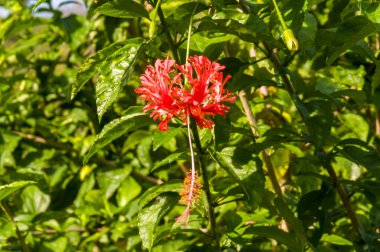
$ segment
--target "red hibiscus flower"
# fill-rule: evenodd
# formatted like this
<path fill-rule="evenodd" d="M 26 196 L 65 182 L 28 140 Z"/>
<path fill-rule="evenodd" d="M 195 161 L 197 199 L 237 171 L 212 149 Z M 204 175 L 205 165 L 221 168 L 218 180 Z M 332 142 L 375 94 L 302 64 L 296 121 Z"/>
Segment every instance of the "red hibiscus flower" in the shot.
<path fill-rule="evenodd" d="M 140 77 L 141 81 L 141 87 L 136 89 L 135 88 L 135 93 L 140 94 L 141 98 L 145 99 L 147 103 L 144 107 L 144 112 L 152 110 L 150 116 L 155 120 L 159 119 L 161 122 L 158 126 L 159 131 L 168 131 L 168 124 L 170 119 L 184 113 L 180 110 L 183 109 L 176 104 L 177 99 L 175 95 L 181 87 L 180 81 L 180 74 L 175 74 L 175 61 L 168 58 L 164 60 L 157 59 L 154 67 L 150 65 L 147 68 L 144 74 Z M 174 73 L 174 77 L 170 75 Z"/>
<path fill-rule="evenodd" d="M 229 111 L 229 106 L 222 104 L 222 102 L 233 102 L 237 99 L 233 94 L 224 88 L 226 81 L 232 77 L 227 75 L 223 80 L 223 66 L 216 62 L 211 62 L 206 56 L 195 56 L 190 58 L 185 65 L 175 65 L 175 61 L 168 58 L 164 60 L 157 59 L 154 67 L 149 65 L 146 71 L 141 77 L 141 87 L 134 90 L 141 98 L 145 99 L 147 103 L 144 108 L 145 112 L 152 110 L 151 117 L 155 120 L 159 119 L 161 122 L 157 128 L 161 131 L 167 131 L 169 120 L 174 117 L 182 119 L 185 125 L 189 114 L 192 117 L 200 128 L 212 128 L 215 123 L 211 120 L 206 118 L 207 115 L 213 117 L 217 114 L 223 115 Z M 189 84 L 185 86 L 182 81 Z M 175 70 L 179 69 L 179 73 Z"/>
<path fill-rule="evenodd" d="M 211 62 L 206 56 L 195 56 L 188 59 L 188 63 L 183 66 L 176 66 L 183 73 L 191 88 L 190 92 L 185 89 L 180 90 L 181 98 L 188 106 L 188 110 L 187 110 L 200 128 L 212 128 L 214 122 L 205 118 L 205 116 L 209 115 L 213 117 L 217 114 L 223 115 L 229 111 L 229 106 L 222 104 L 222 102 L 233 102 L 237 99 L 232 93 L 223 88 L 227 80 L 231 78 L 229 74 L 223 81 L 223 73 L 221 72 L 225 67 L 216 62 Z"/>

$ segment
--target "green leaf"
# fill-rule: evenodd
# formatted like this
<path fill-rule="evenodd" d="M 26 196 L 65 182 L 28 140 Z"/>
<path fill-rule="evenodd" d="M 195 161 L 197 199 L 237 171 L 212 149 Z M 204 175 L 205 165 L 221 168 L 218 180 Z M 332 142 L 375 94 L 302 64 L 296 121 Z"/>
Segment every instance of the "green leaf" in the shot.
<path fill-rule="evenodd" d="M 113 43 L 107 47 L 100 50 L 93 56 L 87 59 L 86 60 L 81 66 L 78 71 L 75 77 L 75 81 L 72 87 L 71 98 L 71 99 L 75 99 L 74 98 L 87 81 L 97 73 L 101 64 L 116 51 L 121 48 L 126 44 L 124 43 Z"/>
<path fill-rule="evenodd" d="M 232 81 L 231 81 L 233 84 L 229 86 L 229 90 L 232 91 L 239 91 L 243 89 L 248 89 L 252 87 L 254 87 L 258 88 L 264 85 L 267 86 L 275 86 L 278 84 L 277 83 L 269 79 L 260 79 L 254 76 L 249 75 L 244 73 L 245 69 L 241 68 L 233 77 Z"/>
<path fill-rule="evenodd" d="M 233 36 L 231 35 L 227 35 L 222 33 L 216 34 L 208 34 L 205 32 L 201 32 L 191 35 L 190 49 L 200 53 L 201 54 L 209 58 L 218 58 L 222 51 L 226 43 L 231 40 Z M 185 49 L 185 43 L 181 46 Z"/>
<path fill-rule="evenodd" d="M 155 238 L 156 228 L 163 215 L 169 211 L 176 202 L 171 197 L 165 196 L 159 196 L 153 204 L 146 208 L 140 211 L 138 215 L 138 225 L 140 237 L 142 241 L 143 246 L 150 251 L 154 243 Z"/>
<path fill-rule="evenodd" d="M 278 242 L 285 245 L 291 250 L 295 252 L 303 251 L 302 248 L 299 243 L 295 240 L 294 236 L 281 230 L 276 227 L 270 226 L 253 226 L 255 227 L 250 227 L 246 229 L 245 234 L 253 234 L 257 235 L 261 237 L 265 237 L 276 240 Z"/>
<path fill-rule="evenodd" d="M 21 197 L 23 204 L 23 211 L 30 213 L 35 214 L 41 213 L 46 211 L 50 205 L 51 199 L 50 195 L 43 193 L 37 186 L 33 185 L 23 190 Z"/>
<path fill-rule="evenodd" d="M 231 123 L 226 121 L 224 117 L 220 115 L 217 115 L 214 119 L 215 125 L 214 130 L 214 134 L 215 144 L 216 148 L 219 148 L 219 145 L 222 144 L 227 144 L 229 140 L 231 131 Z"/>
<path fill-rule="evenodd" d="M 241 22 L 233 19 L 212 19 L 209 17 L 204 17 L 198 27 L 198 30 L 203 31 L 210 31 L 236 35 L 241 39 L 248 42 L 257 43 L 261 41 L 265 41 L 271 45 L 276 43 L 270 33 L 268 28 L 264 22 L 256 16 L 250 15 L 245 17 L 243 13 Z"/>
<path fill-rule="evenodd" d="M 106 111 L 116 99 L 119 94 L 128 81 L 132 72 L 133 72 L 135 63 L 139 56 L 144 44 L 144 40 L 140 38 L 126 40 L 126 45 L 116 51 L 102 63 L 99 69 L 99 77 L 96 84 L 96 99 L 98 118 L 99 116 L 99 122 Z"/>
<path fill-rule="evenodd" d="M 314 99 L 304 103 L 299 101 L 298 105 L 300 109 L 306 124 L 308 128 L 309 133 L 311 136 L 315 145 L 319 147 L 324 145 L 327 140 L 329 140 L 329 136 L 333 125 L 334 118 L 331 107 L 332 107 L 331 101 L 324 98 L 326 97 L 323 96 L 319 97 L 315 97 Z"/>
<path fill-rule="evenodd" d="M 0 187 L 0 201 L 7 197 L 7 196 L 20 189 L 24 187 L 32 184 L 36 184 L 36 182 L 34 181 L 18 181 L 10 184 L 2 185 Z"/>
<path fill-rule="evenodd" d="M 332 41 L 331 46 L 329 50 L 329 55 L 327 60 L 327 64 L 331 65 L 335 60 L 338 57 L 347 50 L 351 48 L 360 40 L 364 38 L 372 33 L 376 31 L 376 26 L 367 18 L 363 16 L 356 16 L 349 18 L 342 23 L 337 30 Z"/>
<path fill-rule="evenodd" d="M 362 7 L 364 13 L 367 17 L 369 20 L 378 25 L 380 24 L 380 4 L 377 2 L 369 3 L 363 2 L 363 8 L 359 2 L 358 6 Z"/>
<path fill-rule="evenodd" d="M 15 165 L 15 161 L 12 154 L 18 145 L 19 142 L 21 138 L 21 136 L 4 132 L 0 132 L 0 173 L 2 173 L 5 165 L 7 165 L 11 166 Z"/>
<path fill-rule="evenodd" d="M 97 182 L 105 198 L 108 199 L 110 198 L 126 179 L 128 179 L 128 176 L 132 170 L 133 169 L 129 166 L 124 167 L 126 168 L 108 170 L 100 171 L 96 173 L 96 176 Z"/>
<path fill-rule="evenodd" d="M 141 209 L 145 207 L 148 203 L 159 195 L 166 192 L 174 192 L 178 193 L 181 189 L 182 181 L 174 180 L 169 181 L 163 184 L 152 187 L 151 187 L 146 191 L 144 193 L 140 198 L 139 204 L 139 208 Z"/>
<path fill-rule="evenodd" d="M 149 19 L 149 14 L 145 8 L 143 6 L 132 0 L 114 0 L 116 1 L 109 2 L 102 5 L 96 9 L 96 13 L 97 12 L 104 15 L 120 18 L 127 18 L 144 17 L 148 19 Z"/>
<path fill-rule="evenodd" d="M 62 236 L 52 240 L 49 239 L 49 241 L 44 241 L 43 244 L 43 248 L 47 251 L 63 252 L 67 251 L 68 242 L 68 238 L 66 237 L 62 237 Z"/>
<path fill-rule="evenodd" d="M 145 126 L 150 124 L 151 120 L 148 115 L 142 112 L 141 107 L 130 107 L 125 114 L 125 115 L 120 118 L 116 119 L 105 125 L 101 132 L 97 135 L 95 140 L 90 149 L 84 158 L 84 163 L 87 163 L 90 157 L 113 141 L 114 140 L 131 131 Z"/>
<path fill-rule="evenodd" d="M 307 12 L 304 16 L 304 20 L 301 28 L 298 32 L 298 41 L 300 45 L 301 50 L 305 52 L 308 57 L 312 57 L 315 53 L 316 52 L 314 43 L 317 31 L 317 26 L 318 24 L 316 18 L 311 14 Z"/>
<path fill-rule="evenodd" d="M 152 146 L 152 139 L 150 138 L 144 138 L 146 139 L 142 139 L 136 150 L 137 156 L 140 162 L 143 166 L 143 167 L 148 168 L 152 167 L 152 163 L 150 151 Z"/>
<path fill-rule="evenodd" d="M 304 247 L 305 244 L 307 240 L 304 229 L 302 223 L 299 219 L 295 217 L 286 204 L 284 203 L 282 199 L 278 198 L 276 198 L 275 200 L 274 198 L 274 203 L 280 214 L 280 216 L 282 216 L 286 222 L 295 233 L 302 247 Z"/>
<path fill-rule="evenodd" d="M 177 128 L 172 128 L 168 131 L 155 131 L 153 137 L 153 151 L 155 151 L 161 146 L 166 143 L 172 138 L 176 136 L 182 129 L 181 127 Z"/>
<path fill-rule="evenodd" d="M 123 183 L 119 189 L 117 193 L 116 198 L 118 205 L 118 206 L 123 207 L 127 206 L 131 201 L 139 195 L 142 189 L 142 188 L 132 177 L 128 177 Z"/>
<path fill-rule="evenodd" d="M 218 162 L 226 171 L 242 188 L 247 197 L 251 207 L 255 209 L 261 201 L 263 197 L 264 193 L 265 177 L 262 169 L 262 165 L 261 161 L 253 156 L 253 152 L 239 147 L 227 147 L 220 152 L 216 152 L 215 156 Z"/>
<path fill-rule="evenodd" d="M 32 9 L 32 12 L 34 12 L 39 5 L 45 2 L 47 2 L 47 0 L 38 0 L 34 5 Z"/>
<path fill-rule="evenodd" d="M 175 152 L 177 153 L 173 153 L 161 160 L 155 163 L 153 167 L 151 168 L 151 172 L 152 172 L 157 169 L 161 167 L 175 162 L 179 160 L 189 160 L 190 157 L 187 152 Z"/>
<path fill-rule="evenodd" d="M 323 234 L 323 235 L 320 241 L 325 242 L 326 242 L 337 245 L 345 245 L 352 246 L 353 244 L 352 242 L 340 236 L 333 234 Z"/>
<path fill-rule="evenodd" d="M 380 179 L 380 155 L 373 148 L 369 146 L 364 142 L 357 139 L 353 139 L 356 143 L 348 143 L 349 138 L 340 143 L 337 149 L 339 154 L 351 161 L 358 164 L 362 165 L 364 167 L 373 175 L 378 179 Z"/>

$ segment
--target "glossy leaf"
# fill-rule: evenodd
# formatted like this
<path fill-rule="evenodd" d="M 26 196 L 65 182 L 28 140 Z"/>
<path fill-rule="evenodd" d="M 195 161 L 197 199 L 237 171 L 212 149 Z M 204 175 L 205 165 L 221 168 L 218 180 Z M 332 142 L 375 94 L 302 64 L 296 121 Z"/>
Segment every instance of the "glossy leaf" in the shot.
<path fill-rule="evenodd" d="M 103 115 L 116 99 L 124 86 L 128 83 L 130 76 L 133 71 L 135 63 L 139 56 L 140 52 L 143 48 L 143 39 L 138 38 L 128 40 L 124 46 L 116 51 L 102 63 L 99 69 L 99 77 L 96 84 L 96 100 L 98 117 L 100 122 Z"/>
<path fill-rule="evenodd" d="M 124 43 L 114 43 L 109 46 L 103 49 L 98 51 L 95 55 L 87 59 L 86 60 L 81 66 L 78 71 L 75 77 L 75 81 L 72 87 L 71 95 L 71 99 L 73 99 L 80 90 L 86 83 L 90 78 L 91 78 L 98 72 L 99 68 L 103 62 L 105 60 L 109 57 L 116 51 L 124 46 Z"/>

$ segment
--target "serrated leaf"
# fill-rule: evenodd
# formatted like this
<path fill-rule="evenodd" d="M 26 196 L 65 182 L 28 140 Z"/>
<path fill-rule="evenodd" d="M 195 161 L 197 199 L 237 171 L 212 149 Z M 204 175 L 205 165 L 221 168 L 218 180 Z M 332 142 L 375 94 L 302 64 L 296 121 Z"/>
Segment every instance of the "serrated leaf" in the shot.
<path fill-rule="evenodd" d="M 0 187 L 0 201 L 2 200 L 12 193 L 28 185 L 35 184 L 37 183 L 34 181 L 18 181 L 10 184 L 2 185 Z"/>
<path fill-rule="evenodd" d="M 155 238 L 155 234 L 156 228 L 159 222 L 163 215 L 169 211 L 176 202 L 170 197 L 166 196 L 161 196 L 157 198 L 156 202 L 150 206 L 146 208 L 139 212 L 138 217 L 138 225 L 140 237 L 142 241 L 143 246 L 150 251 L 153 246 Z"/>
<path fill-rule="evenodd" d="M 116 51 L 121 48 L 126 44 L 124 43 L 114 43 L 99 51 L 93 56 L 87 59 L 86 60 L 81 66 L 78 71 L 75 77 L 75 81 L 72 87 L 71 98 L 72 99 L 74 98 L 76 94 L 77 94 L 87 81 L 97 73 L 100 66 L 103 62 L 105 60 Z"/>
<path fill-rule="evenodd" d="M 256 208 L 261 201 L 264 193 L 265 177 L 262 168 L 262 164 L 260 160 L 253 157 L 253 153 L 249 150 L 237 147 L 227 147 L 220 152 L 216 152 L 215 156 L 218 162 L 226 171 L 230 176 L 234 178 L 237 183 L 241 186 L 248 199 L 251 208 Z"/>
<path fill-rule="evenodd" d="M 144 208 L 148 203 L 159 195 L 166 192 L 179 192 L 181 189 L 181 185 L 184 181 L 173 180 L 163 184 L 155 186 L 150 188 L 140 197 L 139 206 L 140 209 Z"/>
<path fill-rule="evenodd" d="M 168 131 L 155 131 L 153 137 L 153 151 L 155 151 L 161 146 L 166 143 L 172 138 L 176 136 L 181 130 L 181 128 L 172 128 Z"/>
<path fill-rule="evenodd" d="M 97 135 L 95 140 L 89 151 L 84 158 L 84 163 L 87 163 L 90 157 L 94 155 L 99 150 L 106 146 L 114 140 L 131 131 L 148 125 L 152 122 L 148 115 L 142 112 L 141 107 L 132 107 L 127 110 L 125 115 L 120 118 L 116 119 L 105 125 L 101 132 Z"/>
<path fill-rule="evenodd" d="M 175 162 L 179 160 L 189 160 L 190 157 L 189 156 L 186 152 L 177 152 L 171 154 L 160 161 L 156 162 L 152 168 L 151 171 L 152 172 L 157 169 L 165 165 L 167 165 Z"/>
<path fill-rule="evenodd" d="M 145 8 L 143 6 L 136 2 L 131 0 L 114 0 L 116 1 L 109 2 L 102 5 L 96 9 L 96 13 L 97 12 L 104 15 L 120 18 L 125 18 L 144 17 L 149 19 L 149 14 Z"/>
<path fill-rule="evenodd" d="M 97 113 L 100 121 L 103 115 L 109 107 L 116 99 L 121 91 L 123 86 L 125 86 L 128 81 L 130 76 L 133 71 L 136 61 L 144 44 L 144 40 L 140 38 L 136 38 L 127 40 L 125 45 L 121 48 L 116 51 L 108 58 L 102 63 L 99 69 L 99 77 L 96 84 L 96 95 Z"/>
<path fill-rule="evenodd" d="M 285 245 L 291 250 L 295 252 L 302 251 L 303 251 L 302 248 L 298 242 L 293 238 L 296 238 L 292 235 L 281 230 L 276 227 L 270 226 L 257 226 L 253 227 L 250 227 L 246 229 L 245 234 L 254 234 L 263 237 L 265 237 L 276 240 L 276 241 Z"/>

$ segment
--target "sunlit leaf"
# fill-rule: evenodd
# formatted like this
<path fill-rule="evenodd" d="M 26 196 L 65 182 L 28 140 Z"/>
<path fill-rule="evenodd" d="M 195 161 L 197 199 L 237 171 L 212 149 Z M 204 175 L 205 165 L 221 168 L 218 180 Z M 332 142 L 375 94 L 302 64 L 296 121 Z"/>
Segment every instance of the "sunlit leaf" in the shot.
<path fill-rule="evenodd" d="M 171 197 L 165 196 L 159 196 L 153 204 L 145 208 L 140 211 L 138 217 L 138 221 L 139 233 L 144 247 L 150 251 L 154 243 L 155 235 L 155 231 L 158 224 L 160 220 L 165 213 L 170 210 L 175 203 Z"/>
<path fill-rule="evenodd" d="M 144 17 L 149 19 L 149 14 L 143 6 L 136 2 L 132 0 L 115 0 L 110 2 L 109 2 L 102 5 L 96 9 L 96 13 L 97 12 L 104 15 L 121 18 L 125 18 Z"/>
<path fill-rule="evenodd" d="M 3 185 L 0 186 L 0 201 L 7 197 L 7 196 L 20 189 L 26 186 L 37 183 L 33 181 L 18 181 L 9 184 Z"/>
<path fill-rule="evenodd" d="M 79 69 L 75 77 L 75 81 L 73 85 L 72 86 L 71 98 L 72 100 L 88 80 L 94 76 L 98 71 L 101 64 L 116 51 L 124 46 L 124 43 L 114 43 L 109 46 L 100 50 L 93 56 L 87 59 Z"/>
<path fill-rule="evenodd" d="M 99 68 L 99 77 L 96 84 L 96 100 L 98 117 L 100 122 L 103 115 L 116 99 L 124 86 L 128 83 L 130 76 L 133 72 L 134 66 L 143 48 L 144 43 L 143 39 L 135 38 L 126 41 L 126 44 L 121 48 L 117 50 L 109 57 L 103 61 Z"/>

